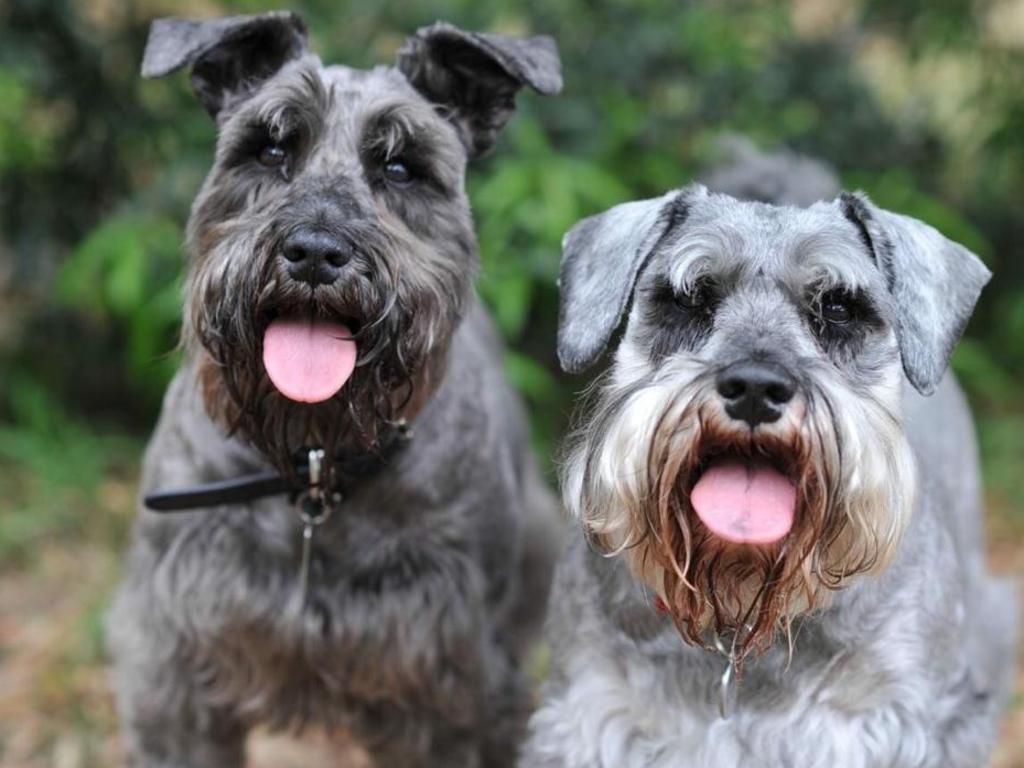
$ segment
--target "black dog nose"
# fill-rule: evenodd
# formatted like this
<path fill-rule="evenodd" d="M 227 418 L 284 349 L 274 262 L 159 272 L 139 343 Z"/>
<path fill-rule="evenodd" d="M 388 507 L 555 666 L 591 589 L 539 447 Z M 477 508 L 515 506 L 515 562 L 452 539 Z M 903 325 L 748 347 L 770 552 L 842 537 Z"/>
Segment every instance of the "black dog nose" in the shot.
<path fill-rule="evenodd" d="M 351 260 L 352 254 L 349 244 L 326 231 L 318 229 L 300 229 L 291 233 L 283 243 L 282 254 L 287 263 L 288 272 L 293 279 L 299 280 L 314 286 L 333 283 L 337 278 L 342 267 Z"/>
<path fill-rule="evenodd" d="M 746 422 L 752 428 L 762 423 L 772 423 L 781 417 L 785 405 L 795 396 L 796 383 L 793 377 L 777 366 L 759 362 L 740 362 L 729 366 L 720 372 L 716 380 L 717 391 L 724 400 L 726 413 L 734 419 Z"/>

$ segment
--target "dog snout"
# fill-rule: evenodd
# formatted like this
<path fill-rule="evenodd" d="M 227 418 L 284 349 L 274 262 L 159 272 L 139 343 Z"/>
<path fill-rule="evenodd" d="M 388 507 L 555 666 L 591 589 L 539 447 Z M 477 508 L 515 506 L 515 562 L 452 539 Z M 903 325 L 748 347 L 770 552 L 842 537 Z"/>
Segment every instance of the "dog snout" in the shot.
<path fill-rule="evenodd" d="M 283 243 L 281 253 L 287 265 L 288 274 L 294 279 L 307 283 L 312 286 L 331 284 L 337 280 L 341 270 L 352 258 L 351 246 L 343 239 L 323 230 L 303 228 L 292 232 Z"/>
<path fill-rule="evenodd" d="M 733 419 L 746 422 L 751 428 L 763 423 L 772 423 L 780 418 L 788 402 L 792 400 L 796 392 L 796 380 L 779 366 L 767 363 L 746 361 L 730 365 L 720 372 L 716 380 L 716 389 L 724 401 L 726 413 Z"/>

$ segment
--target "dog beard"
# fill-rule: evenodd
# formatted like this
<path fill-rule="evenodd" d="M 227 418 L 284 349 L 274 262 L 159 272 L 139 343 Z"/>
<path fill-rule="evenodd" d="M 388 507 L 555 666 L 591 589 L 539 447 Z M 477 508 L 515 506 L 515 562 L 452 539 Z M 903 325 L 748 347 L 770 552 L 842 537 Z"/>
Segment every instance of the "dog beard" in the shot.
<path fill-rule="evenodd" d="M 200 358 L 200 382 L 207 411 L 231 433 L 241 435 L 269 459 L 279 471 L 295 480 L 295 461 L 303 448 L 325 447 L 324 470 L 331 478 L 338 457 L 376 452 L 399 420 L 413 417 L 438 384 L 441 367 L 456 320 L 456 305 L 445 307 L 427 297 L 405 295 L 400 278 L 381 254 L 364 253 L 372 247 L 370 239 L 363 239 L 364 260 L 375 265 L 373 270 L 358 270 L 335 285 L 313 287 L 288 279 L 272 255 L 276 251 L 274 243 L 255 244 L 263 268 L 250 277 L 229 266 L 219 273 L 211 268 L 197 271 L 190 281 L 185 341 L 195 340 Z M 338 322 L 351 329 L 358 353 L 354 371 L 336 395 L 318 403 L 296 402 L 282 395 L 268 377 L 263 361 L 263 340 L 267 327 L 278 317 Z"/>
<path fill-rule="evenodd" d="M 597 547 L 608 554 L 625 553 L 633 573 L 656 591 L 685 642 L 711 649 L 717 637 L 730 645 L 738 671 L 746 657 L 766 651 L 780 632 L 790 643 L 793 618 L 828 604 L 832 594 L 857 574 L 878 573 L 889 564 L 908 520 L 913 498 L 913 464 L 899 421 L 885 397 L 860 399 L 852 406 L 847 392 L 844 407 L 860 410 L 853 418 L 837 418 L 838 391 L 810 390 L 778 423 L 754 430 L 733 426 L 713 395 L 712 377 L 705 372 L 681 387 L 648 380 L 602 388 L 594 418 L 576 436 L 564 473 L 567 507 L 581 519 Z M 797 491 L 791 528 L 779 541 L 767 544 L 734 543 L 712 533 L 696 513 L 690 498 L 694 487 L 710 465 L 722 460 L 769 466 L 789 479 Z"/>

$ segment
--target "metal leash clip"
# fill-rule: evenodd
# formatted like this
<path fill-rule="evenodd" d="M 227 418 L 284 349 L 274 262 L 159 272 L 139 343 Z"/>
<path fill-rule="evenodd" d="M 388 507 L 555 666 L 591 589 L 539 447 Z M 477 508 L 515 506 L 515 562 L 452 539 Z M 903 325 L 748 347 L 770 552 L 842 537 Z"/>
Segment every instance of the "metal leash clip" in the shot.
<path fill-rule="evenodd" d="M 340 494 L 332 494 L 329 498 L 323 486 L 323 461 L 325 453 L 323 449 L 312 449 L 308 451 L 309 488 L 299 496 L 296 502 L 298 514 L 303 524 L 301 560 L 299 577 L 301 602 L 304 607 L 307 601 L 313 535 L 316 528 L 328 520 L 336 504 L 340 502 Z"/>
<path fill-rule="evenodd" d="M 720 679 L 719 690 L 719 714 L 721 719 L 729 719 L 731 712 L 731 702 L 734 693 L 732 686 L 734 679 L 736 663 L 735 654 L 735 638 L 730 648 L 726 649 L 721 637 L 716 634 L 714 640 L 715 649 L 727 659 L 727 664 Z"/>

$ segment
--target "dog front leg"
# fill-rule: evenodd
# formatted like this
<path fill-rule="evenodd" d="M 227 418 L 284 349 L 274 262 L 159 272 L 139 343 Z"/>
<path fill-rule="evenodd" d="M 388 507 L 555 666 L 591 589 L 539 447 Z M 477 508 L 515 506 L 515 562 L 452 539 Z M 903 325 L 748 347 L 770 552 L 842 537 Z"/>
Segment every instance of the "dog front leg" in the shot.
<path fill-rule="evenodd" d="M 182 656 L 183 640 L 173 629 L 161 625 L 146 607 L 145 596 L 124 585 L 114 604 L 107 622 L 108 639 L 113 660 L 115 690 L 132 768 L 243 768 L 246 728 L 227 713 L 206 703 L 199 692 L 195 668 Z"/>
<path fill-rule="evenodd" d="M 465 724 L 455 725 L 436 712 L 390 704 L 375 706 L 365 712 L 355 733 L 358 740 L 371 756 L 374 768 L 391 768 L 396 765 L 405 768 L 498 768 L 482 761 L 481 732 Z"/>
<path fill-rule="evenodd" d="M 404 768 L 514 768 L 518 745 L 523 735 L 523 702 L 516 702 L 516 712 L 493 712 L 488 719 L 506 717 L 507 720 L 495 719 L 488 725 L 481 723 L 475 727 L 469 728 L 410 713 L 397 716 L 389 714 L 386 730 L 363 740 L 377 768 L 400 766 Z"/>
<path fill-rule="evenodd" d="M 122 707 L 129 750 L 129 765 L 133 768 L 241 768 L 244 764 L 244 730 L 222 721 L 211 722 L 198 728 L 194 720 L 178 717 L 178 713 L 162 712 L 162 716 L 139 718 Z"/>

